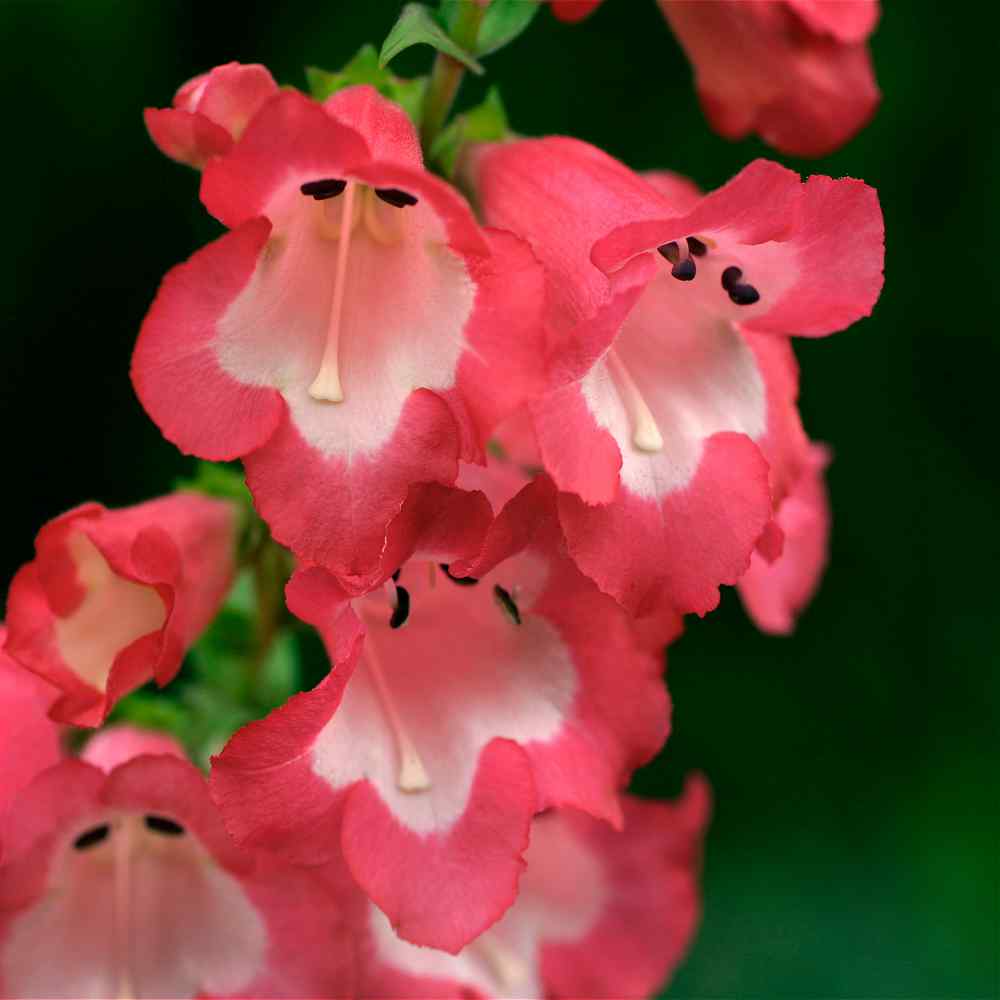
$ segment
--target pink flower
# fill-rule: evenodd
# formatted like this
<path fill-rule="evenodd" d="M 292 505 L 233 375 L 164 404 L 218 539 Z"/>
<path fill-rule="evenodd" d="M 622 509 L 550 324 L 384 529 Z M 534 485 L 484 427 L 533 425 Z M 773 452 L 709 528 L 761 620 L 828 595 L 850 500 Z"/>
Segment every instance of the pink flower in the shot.
<path fill-rule="evenodd" d="M 81 760 L 66 760 L 41 773 L 18 798 L 7 823 L 6 852 L 0 871 L 0 996 L 47 997 L 339 997 L 355 995 L 354 934 L 343 917 L 340 901 L 310 874 L 258 852 L 233 846 L 212 804 L 204 778 L 166 737 L 124 729 L 99 733 Z"/>
<path fill-rule="evenodd" d="M 51 708 L 52 719 L 81 726 L 98 726 L 118 699 L 153 678 L 162 686 L 176 675 L 185 652 L 214 616 L 230 584 L 234 566 L 238 514 L 231 504 L 191 494 L 177 494 L 119 510 L 109 510 L 96 503 L 84 504 L 44 525 L 36 539 L 36 558 L 17 572 L 8 596 L 6 654 L 54 685 L 62 695 Z"/>
<path fill-rule="evenodd" d="M 8 809 L 20 793 L 38 773 L 57 762 L 60 757 L 59 728 L 45 714 L 58 692 L 44 681 L 9 658 L 2 650 L 6 637 L 6 628 L 0 624 L 0 731 L 3 735 L 0 745 L 0 859 L 3 855 L 2 825 Z"/>
<path fill-rule="evenodd" d="M 654 754 L 667 735 L 668 713 L 661 658 L 638 647 L 623 609 L 595 588 L 562 553 L 552 487 L 540 479 L 510 501 L 491 528 L 480 560 L 454 560 L 449 567 L 412 559 L 384 590 L 353 601 L 328 572 L 318 568 L 298 570 L 287 590 L 289 608 L 321 631 L 334 668 L 319 686 L 237 733 L 214 763 L 211 786 L 231 832 L 242 842 L 282 852 L 303 864 L 321 864 L 341 851 L 354 878 L 405 939 L 455 952 L 499 918 L 514 899 L 532 816 L 553 806 L 573 806 L 618 825 L 622 819 L 618 792 L 634 768 Z M 499 480 L 494 495 L 502 500 L 511 485 Z"/>
<path fill-rule="evenodd" d="M 779 557 L 769 559 L 760 547 L 753 554 L 750 567 L 738 583 L 739 594 L 748 613 L 762 631 L 778 634 L 789 634 L 793 629 L 797 616 L 812 598 L 818 586 L 827 561 L 830 524 L 830 511 L 824 480 L 824 471 L 829 461 L 829 452 L 823 445 L 811 444 L 808 449 L 805 465 L 790 492 L 779 505 L 775 522 L 781 533 L 783 545 Z"/>
<path fill-rule="evenodd" d="M 144 119 L 151 137 L 159 149 L 170 158 L 201 170 L 212 157 L 226 153 L 242 134 L 250 120 L 267 100 L 278 92 L 278 87 L 268 70 L 261 65 L 232 62 L 217 67 L 186 82 L 175 94 L 172 108 L 163 109 L 147 108 L 144 112 Z"/>
<path fill-rule="evenodd" d="M 753 132 L 785 154 L 818 157 L 838 149 L 869 121 L 881 100 L 866 43 L 879 18 L 879 0 L 659 0 L 659 5 L 694 67 L 698 93 L 705 113 L 715 130 L 733 140 Z"/>
<path fill-rule="evenodd" d="M 701 913 L 698 886 L 702 840 L 709 813 L 709 792 L 704 780 L 690 779 L 682 799 L 675 804 L 624 799 L 625 828 L 623 834 L 572 810 L 548 813 L 535 821 L 518 899 L 501 921 L 454 955 L 416 947 L 396 937 L 384 916 L 372 906 L 368 914 L 374 952 L 363 973 L 361 996 L 371 998 L 394 996 L 431 1000 L 514 997 L 521 998 L 652 997 L 683 958 Z"/>
<path fill-rule="evenodd" d="M 584 19 L 600 4 L 602 0 L 551 0 L 551 8 L 554 15 L 559 19 L 565 22 L 576 22 Z"/>
<path fill-rule="evenodd" d="M 366 86 L 342 90 L 322 106 L 296 93 L 282 93 L 261 110 L 232 152 L 211 162 L 203 176 L 202 197 L 209 210 L 233 230 L 169 274 L 143 326 L 133 361 L 133 380 L 143 404 L 167 437 L 186 451 L 211 459 L 243 458 L 256 505 L 277 539 L 302 557 L 344 576 L 363 577 L 377 567 L 387 530 L 415 483 L 453 484 L 460 459 L 481 461 L 487 433 L 502 416 L 541 387 L 542 363 L 539 316 L 543 294 L 542 274 L 525 244 L 509 234 L 481 230 L 458 192 L 423 169 L 416 134 L 403 111 Z"/>
<path fill-rule="evenodd" d="M 813 177 L 803 184 L 797 174 L 764 160 L 754 162 L 723 187 L 703 197 L 672 175 L 643 179 L 595 148 L 571 139 L 551 138 L 482 146 L 472 152 L 467 167 L 487 220 L 526 237 L 548 272 L 550 287 L 547 315 L 550 348 L 564 385 L 530 406 L 543 466 L 559 488 L 559 517 L 571 554 L 583 572 L 642 619 L 671 611 L 705 613 L 717 604 L 719 583 L 734 583 L 749 566 L 751 553 L 793 473 L 784 442 L 802 434 L 794 404 L 794 359 L 783 335 L 823 336 L 869 314 L 882 285 L 883 229 L 876 193 L 860 181 Z"/>

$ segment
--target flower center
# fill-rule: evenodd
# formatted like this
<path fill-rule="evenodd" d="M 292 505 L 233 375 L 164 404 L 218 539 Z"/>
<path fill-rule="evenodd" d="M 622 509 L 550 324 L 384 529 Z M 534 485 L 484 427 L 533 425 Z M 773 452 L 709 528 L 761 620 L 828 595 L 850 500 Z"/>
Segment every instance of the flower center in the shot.
<path fill-rule="evenodd" d="M 358 224 L 376 242 L 383 245 L 393 245 L 403 238 L 402 220 L 397 217 L 386 218 L 379 201 L 397 210 L 417 204 L 417 198 L 409 193 L 390 188 L 373 189 L 354 181 L 328 177 L 300 185 L 300 193 L 320 203 L 320 232 L 329 239 L 338 241 L 334 270 L 334 283 L 323 354 L 318 372 L 308 389 L 309 396 L 320 402 L 341 403 L 344 399 L 339 366 L 340 333 L 352 236 Z M 344 200 L 335 206 L 328 204 L 342 195 Z"/>
<path fill-rule="evenodd" d="M 711 239 L 689 236 L 678 241 L 671 241 L 660 246 L 656 249 L 671 265 L 671 275 L 678 280 L 687 281 L 693 280 L 698 272 L 695 258 L 707 256 L 709 249 L 716 249 L 716 244 Z M 724 268 L 721 274 L 721 285 L 733 303 L 742 306 L 751 305 L 759 301 L 760 295 L 756 287 L 743 280 L 744 274 L 743 269 L 733 264 Z"/>

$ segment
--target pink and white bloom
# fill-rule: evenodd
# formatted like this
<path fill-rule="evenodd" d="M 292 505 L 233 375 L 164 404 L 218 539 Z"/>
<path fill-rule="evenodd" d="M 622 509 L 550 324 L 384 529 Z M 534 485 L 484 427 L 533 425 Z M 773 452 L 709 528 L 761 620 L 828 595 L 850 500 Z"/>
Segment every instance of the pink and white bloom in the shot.
<path fill-rule="evenodd" d="M 406 997 L 410 1000 L 444 1000 L 609 997 L 642 998 L 655 995 L 683 958 L 700 918 L 699 882 L 702 841 L 710 810 L 708 786 L 702 779 L 692 778 L 677 804 L 623 799 L 624 831 L 618 833 L 605 824 L 571 810 L 549 812 L 535 820 L 518 899 L 501 921 L 454 955 L 417 947 L 398 938 L 383 915 L 373 906 L 368 913 L 373 953 L 362 972 L 362 998 Z"/>
<path fill-rule="evenodd" d="M 316 689 L 296 696 L 265 719 L 242 728 L 213 763 L 212 788 L 230 830 L 239 841 L 281 852 L 304 864 L 321 864 L 342 852 L 353 877 L 406 940 L 456 952 L 500 917 L 514 900 L 533 815 L 554 806 L 572 806 L 620 826 L 622 818 L 618 794 L 633 769 L 654 754 L 667 736 L 668 708 L 660 658 L 637 645 L 627 616 L 562 554 L 551 485 L 539 479 L 508 504 L 493 525 L 480 560 L 461 560 L 462 570 L 412 559 L 385 591 L 353 601 L 328 572 L 316 567 L 298 571 L 287 588 L 289 608 L 323 634 L 334 669 Z"/>
<path fill-rule="evenodd" d="M 269 98 L 278 92 L 278 86 L 268 70 L 262 65 L 230 62 L 193 78 L 182 85 L 174 96 L 171 109 L 146 108 L 144 112 L 144 119 L 152 140 L 163 153 L 170 158 L 201 170 L 212 157 L 226 153 L 242 134 L 250 120 Z"/>
<path fill-rule="evenodd" d="M 0 745 L 0 860 L 3 856 L 2 825 L 8 809 L 20 793 L 38 773 L 57 762 L 61 756 L 59 729 L 46 715 L 58 692 L 39 677 L 13 661 L 2 650 L 6 637 L 6 628 L 0 624 L 0 731 L 3 735 Z"/>
<path fill-rule="evenodd" d="M 211 459 L 243 458 L 254 501 L 277 539 L 301 557 L 343 576 L 364 577 L 379 563 L 388 527 L 414 483 L 454 484 L 460 459 L 482 461 L 485 441 L 494 423 L 541 387 L 543 356 L 539 318 L 543 297 L 542 273 L 526 245 L 508 233 L 482 230 L 458 191 L 424 170 L 416 134 L 403 110 L 366 86 L 345 89 L 321 105 L 296 93 L 282 93 L 266 104 L 230 153 L 211 162 L 203 175 L 201 197 L 208 209 L 232 230 L 168 275 L 144 323 L 131 368 L 139 398 L 166 436 L 184 450 Z"/>
<path fill-rule="evenodd" d="M 308 873 L 260 852 L 237 848 L 228 837 L 208 794 L 205 779 L 166 737 L 124 729 L 99 733 L 81 760 L 67 759 L 43 772 L 19 795 L 5 829 L 6 854 L 0 869 L 0 997 L 342 997 L 355 995 L 354 935 L 335 896 Z"/>
<path fill-rule="evenodd" d="M 233 579 L 239 514 L 233 504 L 193 494 L 179 493 L 123 509 L 109 510 L 96 503 L 83 504 L 45 524 L 35 540 L 36 557 L 15 574 L 8 597 L 5 653 L 24 667 L 38 674 L 62 693 L 50 710 L 53 720 L 84 726 L 99 726 L 118 699 L 153 678 L 162 687 L 176 675 L 185 653 L 214 616 Z"/>
<path fill-rule="evenodd" d="M 793 629 L 798 615 L 809 603 L 817 590 L 828 559 L 831 514 L 823 473 L 830 460 L 828 449 L 820 444 L 810 444 L 804 465 L 797 480 L 778 508 L 775 521 L 782 535 L 782 550 L 777 558 L 769 559 L 760 547 L 753 554 L 750 567 L 737 584 L 740 597 L 749 615 L 762 631 L 777 634 L 789 634 Z"/>
<path fill-rule="evenodd" d="M 549 273 L 548 330 L 565 384 L 530 405 L 543 466 L 559 488 L 559 517 L 570 553 L 582 571 L 641 619 L 672 611 L 705 613 L 717 604 L 719 583 L 733 584 L 748 569 L 750 557 L 792 475 L 791 463 L 767 461 L 787 452 L 786 441 L 801 433 L 794 401 L 794 359 L 783 335 L 824 336 L 870 313 L 882 285 L 883 229 L 876 193 L 861 181 L 815 176 L 806 181 L 775 163 L 757 160 L 719 190 L 701 196 L 674 175 L 639 176 L 593 147 L 569 138 L 548 138 L 474 147 L 466 166 L 487 220 L 526 237 Z"/>
<path fill-rule="evenodd" d="M 837 150 L 872 118 L 880 99 L 867 42 L 879 19 L 879 0 L 658 0 L 659 6 L 693 65 L 697 90 L 704 111 L 715 131 L 732 140 L 754 133 L 785 154 L 816 157 Z"/>

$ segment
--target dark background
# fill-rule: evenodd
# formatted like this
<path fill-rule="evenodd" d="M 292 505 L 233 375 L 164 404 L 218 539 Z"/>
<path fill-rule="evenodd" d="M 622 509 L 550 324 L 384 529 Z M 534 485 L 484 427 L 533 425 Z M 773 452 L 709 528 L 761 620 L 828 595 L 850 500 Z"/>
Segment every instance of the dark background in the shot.
<path fill-rule="evenodd" d="M 805 426 L 837 451 L 830 475 L 835 515 L 833 562 L 818 599 L 792 639 L 763 638 L 748 624 L 733 593 L 674 648 L 670 668 L 676 729 L 664 755 L 636 781 L 643 793 L 673 794 L 687 769 L 702 768 L 714 784 L 718 806 L 708 845 L 704 929 L 668 995 L 680 998 L 981 998 L 998 996 L 997 634 L 994 627 L 997 562 L 996 398 L 1000 361 L 995 326 L 997 258 L 989 242 L 996 229 L 996 26 L 985 19 L 992 6 L 909 0 L 890 4 L 872 44 L 884 101 L 873 124 L 838 154 L 816 162 L 780 160 L 803 171 L 862 177 L 880 190 L 888 235 L 886 287 L 874 317 L 829 340 L 800 343 Z M 293 2 L 229 5 L 160 0 L 5 1 L 0 6 L 4 72 L 3 323 L 4 530 L 0 539 L 0 585 L 30 556 L 33 533 L 43 521 L 85 498 L 122 506 L 164 490 L 186 464 L 140 411 L 127 378 L 129 356 L 140 322 L 164 272 L 218 232 L 197 203 L 197 175 L 160 157 L 143 132 L 141 107 L 166 104 L 181 81 L 227 59 L 266 62 L 280 81 L 303 85 L 303 64 L 337 68 L 365 41 L 381 42 L 395 18 L 396 2 Z M 714 187 L 766 149 L 754 140 L 732 145 L 710 132 L 695 102 L 688 66 L 651 0 L 610 0 L 580 27 L 562 26 L 544 10 L 525 37 L 487 61 L 490 78 L 500 83 L 514 127 L 525 135 L 562 131 L 595 142 L 637 168 L 670 167 Z M 423 71 L 430 52 L 414 50 L 399 61 L 400 71 Z"/>

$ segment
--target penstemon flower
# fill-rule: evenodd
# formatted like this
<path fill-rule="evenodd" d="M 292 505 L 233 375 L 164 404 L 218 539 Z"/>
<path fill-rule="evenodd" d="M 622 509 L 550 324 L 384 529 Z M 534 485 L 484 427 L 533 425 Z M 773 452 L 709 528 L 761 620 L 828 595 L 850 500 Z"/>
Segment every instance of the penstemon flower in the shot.
<path fill-rule="evenodd" d="M 690 778 L 680 801 L 670 804 L 627 798 L 621 803 L 626 824 L 623 834 L 572 810 L 549 812 L 535 820 L 518 899 L 502 920 L 454 956 L 414 946 L 396 937 L 383 914 L 372 906 L 368 913 L 374 953 L 362 972 L 362 998 L 394 997 L 464 1000 L 469 997 L 518 998 L 644 997 L 661 987 L 687 949 L 700 915 L 698 883 L 703 833 L 708 820 L 709 792 L 703 779 Z"/>
<path fill-rule="evenodd" d="M 804 184 L 795 173 L 768 161 L 756 161 L 718 191 L 697 199 L 689 187 L 661 177 L 646 181 L 592 146 L 562 137 L 484 145 L 473 149 L 465 168 L 487 219 L 527 238 L 547 270 L 552 291 L 546 318 L 551 337 L 574 364 L 564 366 L 565 385 L 529 404 L 542 462 L 560 490 L 559 515 L 570 553 L 585 574 L 639 617 L 712 609 L 718 600 L 718 585 L 739 579 L 772 514 L 772 490 L 779 499 L 795 476 L 793 459 L 802 433 L 794 407 L 794 358 L 780 335 L 822 336 L 869 314 L 882 285 L 882 220 L 875 192 L 860 181 L 814 177 Z"/>
<path fill-rule="evenodd" d="M 700 101 L 711 126 L 724 137 L 738 140 L 753 132 L 782 153 L 803 156 L 820 156 L 837 150 L 868 122 L 878 107 L 880 96 L 866 43 L 880 17 L 880 0 L 656 0 L 659 7 L 691 62 Z M 551 0 L 554 15 L 572 23 L 587 17 L 602 0 Z"/>
<path fill-rule="evenodd" d="M 654 754 L 667 735 L 668 714 L 659 658 L 640 647 L 620 606 L 597 590 L 562 553 L 550 484 L 540 480 L 516 496 L 500 515 L 478 560 L 467 561 L 460 577 L 452 568 L 412 559 L 383 590 L 352 601 L 330 574 L 318 567 L 299 569 L 287 589 L 290 610 L 320 630 L 330 655 L 332 671 L 321 685 L 238 732 L 213 764 L 212 787 L 231 831 L 241 842 L 276 850 L 307 864 L 321 864 L 342 851 L 351 873 L 405 939 L 455 952 L 497 919 L 514 900 L 532 816 L 553 806 L 574 806 L 620 827 L 622 820 L 618 792 L 634 768 Z"/>
<path fill-rule="evenodd" d="M 263 853 L 233 846 L 210 799 L 204 777 L 184 758 L 178 746 L 164 736 L 126 728 L 106 730 L 93 739 L 81 759 L 66 759 L 39 773 L 17 797 L 4 828 L 4 853 L 0 873 L 0 995 L 20 997 L 354 997 L 356 936 L 344 918 L 347 911 L 324 883 Z"/>
<path fill-rule="evenodd" d="M 109 510 L 96 503 L 82 505 L 44 525 L 36 538 L 36 557 L 16 574 L 8 595 L 6 653 L 62 692 L 50 709 L 53 719 L 82 726 L 99 726 L 118 699 L 151 679 L 164 686 L 176 675 L 187 650 L 213 618 L 233 580 L 239 516 L 234 504 L 197 495 L 178 493 L 125 509 Z"/>
<path fill-rule="evenodd" d="M 144 324 L 133 359 L 133 379 L 141 401 L 167 437 L 186 451 L 211 459 L 243 458 L 249 487 L 274 536 L 303 559 L 326 566 L 339 575 L 364 576 L 377 566 L 387 529 L 415 483 L 454 484 L 460 459 L 481 461 L 488 432 L 499 419 L 540 388 L 543 369 L 539 316 L 543 293 L 541 273 L 525 243 L 509 234 L 482 230 L 458 192 L 423 169 L 417 135 L 403 111 L 367 86 L 342 90 L 323 105 L 285 91 L 264 105 L 230 153 L 211 160 L 202 178 L 202 199 L 209 210 L 232 230 L 167 276 Z"/>

